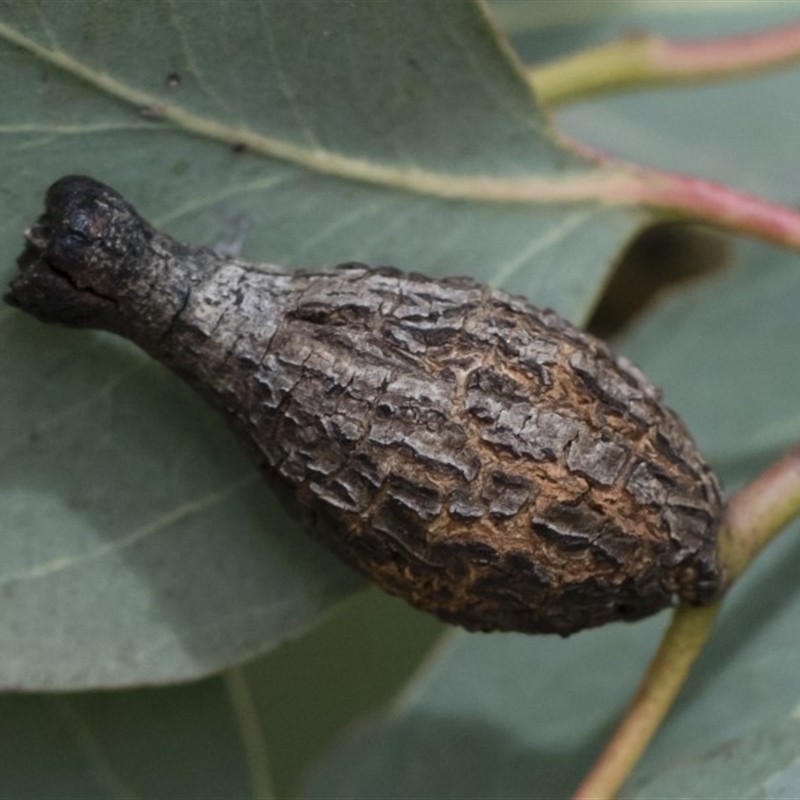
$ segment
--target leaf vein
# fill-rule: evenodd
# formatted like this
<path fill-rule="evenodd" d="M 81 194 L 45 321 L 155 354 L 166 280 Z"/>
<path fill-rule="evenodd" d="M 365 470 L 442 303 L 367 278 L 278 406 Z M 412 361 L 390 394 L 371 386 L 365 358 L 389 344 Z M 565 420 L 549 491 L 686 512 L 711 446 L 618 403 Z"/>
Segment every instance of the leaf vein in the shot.
<path fill-rule="evenodd" d="M 189 132 L 233 145 L 243 145 L 253 152 L 272 158 L 296 164 L 311 171 L 358 181 L 441 198 L 499 203 L 571 203 L 584 200 L 630 203 L 632 198 L 637 202 L 642 179 L 634 170 L 623 167 L 586 166 L 554 177 L 528 176 L 521 178 L 501 178 L 490 175 L 460 175 L 438 172 L 416 167 L 400 167 L 345 155 L 319 147 L 308 147 L 243 128 L 234 127 L 186 110 L 159 97 L 129 86 L 108 73 L 95 70 L 64 51 L 47 48 L 26 36 L 8 24 L 0 22 L 0 37 L 109 94 L 139 108 L 146 108 L 152 113 Z"/>
<path fill-rule="evenodd" d="M 567 216 L 557 225 L 550 228 L 541 236 L 531 241 L 531 243 L 513 258 L 500 265 L 489 281 L 489 285 L 493 287 L 499 287 L 503 285 L 515 274 L 526 265 L 529 260 L 562 242 L 570 234 L 596 215 L 597 209 L 591 209 L 574 213 Z"/>
<path fill-rule="evenodd" d="M 232 495 L 254 483 L 258 476 L 249 471 L 248 474 L 220 489 L 180 504 L 148 523 L 113 541 L 104 543 L 87 552 L 80 555 L 55 558 L 31 568 L 0 577 L 0 587 L 23 581 L 29 581 L 48 577 L 89 563 L 110 555 L 115 555 L 139 544 L 155 534 L 203 510 L 227 499 Z"/>
<path fill-rule="evenodd" d="M 244 183 L 237 183 L 231 186 L 223 188 L 211 195 L 206 195 L 201 198 L 194 199 L 173 209 L 168 213 L 153 218 L 153 224 L 159 227 L 163 227 L 182 217 L 192 214 L 225 200 L 254 192 L 271 191 L 294 180 L 294 175 L 280 175 L 251 181 Z"/>

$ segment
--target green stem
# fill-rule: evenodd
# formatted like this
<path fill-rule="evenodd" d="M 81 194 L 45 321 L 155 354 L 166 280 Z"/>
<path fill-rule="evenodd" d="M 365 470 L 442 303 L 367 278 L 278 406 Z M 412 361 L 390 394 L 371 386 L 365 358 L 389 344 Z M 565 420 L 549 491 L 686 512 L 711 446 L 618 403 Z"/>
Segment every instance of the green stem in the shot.
<path fill-rule="evenodd" d="M 726 583 L 729 587 L 744 571 L 766 544 L 790 522 L 800 515 L 800 445 L 797 445 L 767 470 L 732 497 L 727 507 L 720 533 L 719 545 L 721 557 L 726 573 Z"/>
<path fill-rule="evenodd" d="M 612 798 L 630 774 L 666 716 L 711 633 L 720 606 L 719 602 L 706 608 L 679 607 L 628 711 L 593 768 L 574 795 L 575 800 L 600 800 Z M 766 544 L 790 522 L 800 515 L 800 445 L 797 445 L 770 468 L 733 496 L 727 506 L 720 529 L 719 540 L 720 557 L 724 568 L 726 590 L 738 578 Z"/>
<path fill-rule="evenodd" d="M 775 69 L 800 59 L 800 25 L 790 25 L 751 34 L 683 42 L 647 35 L 631 36 L 530 69 L 529 78 L 540 100 L 547 105 L 555 106 L 602 94 L 667 85 L 695 84 L 741 77 Z"/>
<path fill-rule="evenodd" d="M 669 628 L 641 683 L 636 695 L 624 718 L 593 768 L 576 791 L 573 800 L 600 800 L 613 797 L 632 771 L 662 722 L 687 678 L 691 668 L 709 637 L 719 608 L 718 604 L 708 607 L 680 607 L 676 610 Z"/>

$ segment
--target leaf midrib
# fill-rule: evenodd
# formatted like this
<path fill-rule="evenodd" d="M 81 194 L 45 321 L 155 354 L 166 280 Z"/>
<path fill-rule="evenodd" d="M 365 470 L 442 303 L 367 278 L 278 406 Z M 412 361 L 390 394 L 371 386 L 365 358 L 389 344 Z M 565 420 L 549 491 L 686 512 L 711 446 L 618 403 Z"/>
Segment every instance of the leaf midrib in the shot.
<path fill-rule="evenodd" d="M 516 204 L 571 203 L 591 201 L 607 202 L 612 195 L 623 196 L 617 189 L 631 181 L 632 175 L 623 169 L 588 165 L 584 171 L 568 171 L 557 177 L 502 178 L 488 175 L 462 176 L 414 167 L 397 167 L 375 161 L 347 156 L 327 149 L 306 147 L 244 128 L 225 124 L 185 109 L 146 92 L 133 88 L 109 74 L 93 69 L 64 51 L 44 46 L 7 24 L 0 21 L 0 37 L 42 60 L 154 117 L 168 121 L 187 132 L 233 146 L 244 147 L 253 153 L 293 164 L 318 173 L 403 191 L 453 200 Z"/>

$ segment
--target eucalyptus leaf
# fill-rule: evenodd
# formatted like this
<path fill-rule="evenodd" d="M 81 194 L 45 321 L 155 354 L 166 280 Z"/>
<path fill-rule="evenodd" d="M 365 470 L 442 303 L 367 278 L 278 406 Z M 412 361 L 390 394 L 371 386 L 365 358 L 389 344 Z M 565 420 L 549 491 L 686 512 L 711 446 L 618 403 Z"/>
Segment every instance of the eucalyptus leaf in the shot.
<path fill-rule="evenodd" d="M 545 798 L 568 796 L 591 762 L 599 741 L 609 733 L 615 716 L 621 711 L 663 627 L 664 616 L 635 625 L 613 625 L 565 639 L 516 635 L 453 633 L 381 722 L 366 725 L 349 736 L 315 767 L 301 793 L 312 798 Z"/>
<path fill-rule="evenodd" d="M 678 411 L 719 474 L 731 487 L 754 475 L 756 470 L 800 440 L 800 353 L 796 344 L 800 338 L 800 317 L 797 313 L 797 299 L 800 294 L 800 256 L 755 243 L 740 245 L 728 272 L 715 279 L 704 281 L 689 291 L 664 299 L 628 333 L 621 347 L 624 353 L 645 367 L 653 381 L 664 388 L 666 401 Z"/>
<path fill-rule="evenodd" d="M 791 800 L 800 794 L 800 719 L 795 716 L 786 718 L 778 718 L 747 735 L 711 749 L 702 749 L 685 758 L 675 759 L 659 773 L 632 789 L 626 796 L 640 800 L 653 800 L 666 797 L 706 798 L 735 797 L 745 800 Z"/>
<path fill-rule="evenodd" d="M 189 686 L 87 694 L 17 695 L 0 696 L 0 735 L 3 741 L 3 766 L 0 772 L 0 798 L 46 798 L 50 800 L 89 800 L 181 797 L 190 800 L 252 797 L 255 765 L 249 763 L 239 719 L 234 715 L 224 681 L 218 678 Z"/>
<path fill-rule="evenodd" d="M 632 34 L 651 34 L 692 39 L 703 37 L 718 37 L 750 32 L 761 27 L 786 23 L 797 18 L 797 9 L 782 0 L 759 0 L 755 3 L 738 0 L 694 0 L 691 4 L 675 3 L 670 0 L 595 0 L 591 2 L 571 2 L 528 3 L 515 0 L 490 0 L 489 4 L 499 25 L 512 39 L 526 59 L 534 63 L 570 55 L 577 50 L 602 45 L 613 39 L 623 38 Z"/>

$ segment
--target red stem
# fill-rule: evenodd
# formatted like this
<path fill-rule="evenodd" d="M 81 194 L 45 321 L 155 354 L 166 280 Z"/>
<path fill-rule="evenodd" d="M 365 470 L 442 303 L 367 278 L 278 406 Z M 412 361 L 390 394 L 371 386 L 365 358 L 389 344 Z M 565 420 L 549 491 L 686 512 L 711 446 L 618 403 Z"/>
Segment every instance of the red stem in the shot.
<path fill-rule="evenodd" d="M 665 75 L 695 77 L 720 73 L 732 73 L 751 72 L 755 69 L 768 69 L 800 57 L 800 23 L 772 28 L 761 32 L 717 38 L 710 38 L 684 42 L 659 40 L 654 45 L 652 65 L 661 68 Z"/>
<path fill-rule="evenodd" d="M 612 188 L 610 195 L 621 201 L 641 204 L 653 210 L 673 216 L 696 218 L 709 224 L 740 233 L 744 233 L 800 250 L 800 212 L 788 207 L 731 188 L 721 184 L 686 175 L 639 167 L 634 170 L 639 179 L 617 189 Z"/>

